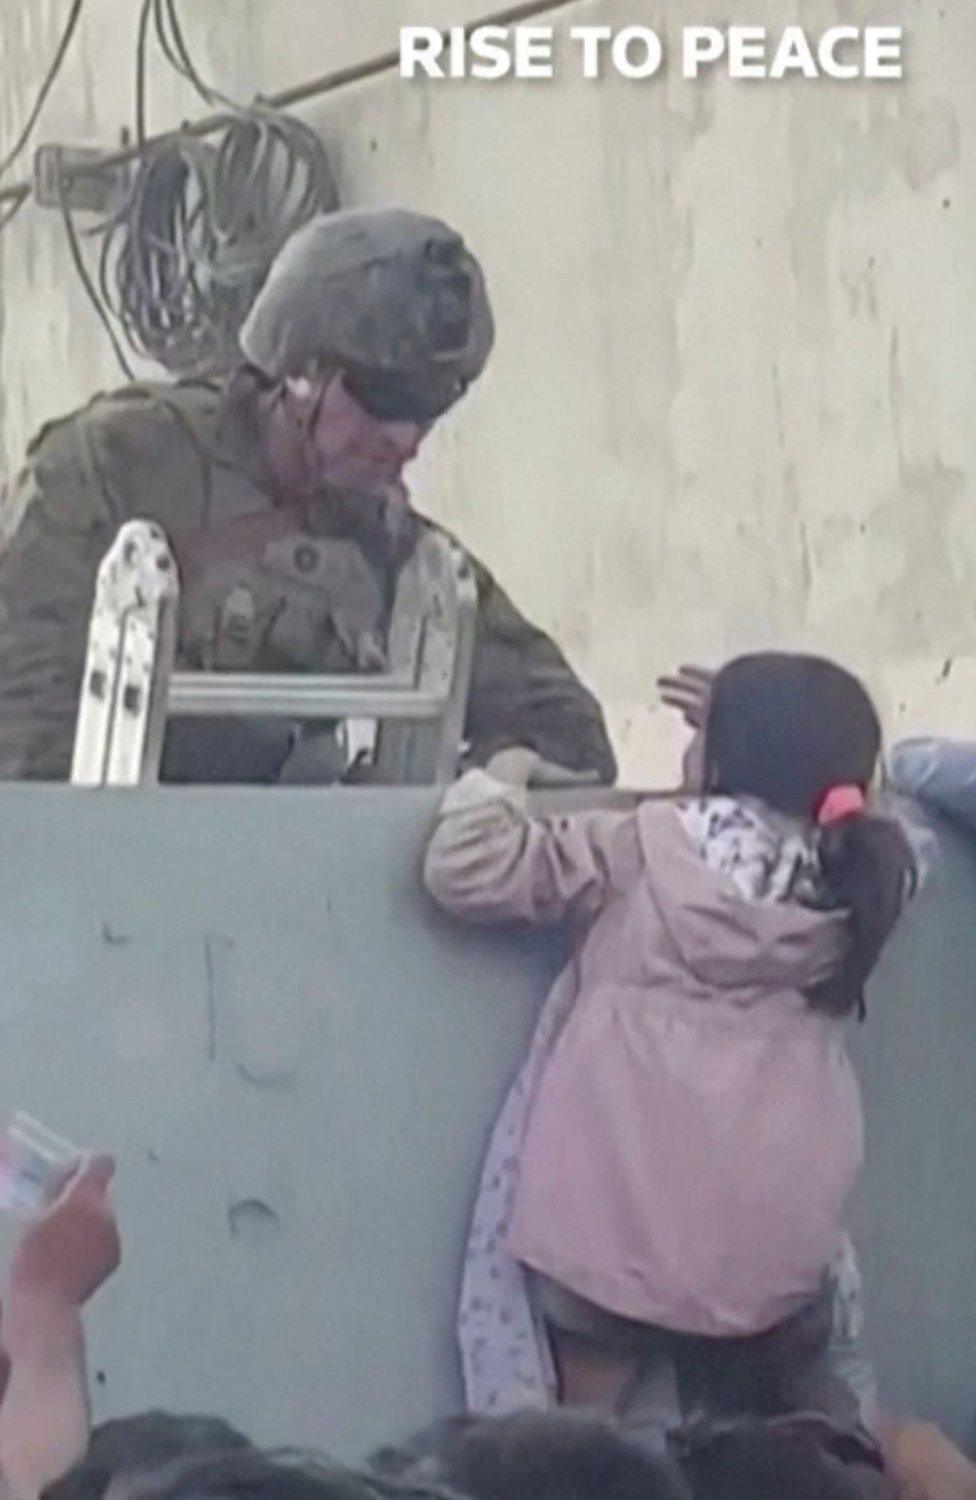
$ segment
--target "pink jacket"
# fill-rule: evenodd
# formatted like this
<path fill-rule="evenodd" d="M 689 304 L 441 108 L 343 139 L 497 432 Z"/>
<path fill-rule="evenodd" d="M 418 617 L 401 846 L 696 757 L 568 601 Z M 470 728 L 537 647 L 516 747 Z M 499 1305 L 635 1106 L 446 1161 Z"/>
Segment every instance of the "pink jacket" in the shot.
<path fill-rule="evenodd" d="M 672 806 L 647 802 L 631 814 L 597 811 L 561 818 L 531 818 L 518 798 L 477 773 L 449 793 L 426 858 L 426 885 L 439 904 L 458 917 L 482 924 L 519 918 L 542 924 L 573 915 L 586 919 L 575 957 L 556 984 L 573 992 L 568 1018 L 551 1048 L 528 1112 L 508 1241 L 514 1256 L 603 1308 L 643 1322 L 709 1336 L 742 1336 L 768 1329 L 816 1295 L 842 1242 L 843 1215 L 863 1154 L 861 1103 L 840 1022 L 812 1011 L 801 992 L 836 966 L 844 939 L 843 918 L 790 903 L 754 903 L 706 865 L 693 848 Z"/>

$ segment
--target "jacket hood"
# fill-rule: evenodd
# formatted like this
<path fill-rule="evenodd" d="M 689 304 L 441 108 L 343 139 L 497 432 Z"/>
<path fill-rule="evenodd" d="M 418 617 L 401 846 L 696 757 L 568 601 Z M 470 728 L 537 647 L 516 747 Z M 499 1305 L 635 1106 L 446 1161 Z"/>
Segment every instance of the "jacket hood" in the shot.
<path fill-rule="evenodd" d="M 726 989 L 773 985 L 805 990 L 828 978 L 840 964 L 846 941 L 846 921 L 843 913 L 818 911 L 795 902 L 763 902 L 746 899 L 726 876 L 710 868 L 695 850 L 673 805 L 647 802 L 638 810 L 638 827 L 649 885 L 662 921 L 689 971 L 703 982 Z"/>

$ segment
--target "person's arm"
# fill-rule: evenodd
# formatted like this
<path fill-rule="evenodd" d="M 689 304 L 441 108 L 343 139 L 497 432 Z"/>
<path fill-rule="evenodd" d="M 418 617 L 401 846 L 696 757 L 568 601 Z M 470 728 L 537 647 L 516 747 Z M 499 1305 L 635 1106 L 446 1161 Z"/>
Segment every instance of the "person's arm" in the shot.
<path fill-rule="evenodd" d="M 13 1301 L 4 1317 L 5 1337 L 10 1345 L 11 1374 L 0 1415 L 0 1473 L 13 1500 L 34 1500 L 84 1456 L 90 1433 L 83 1330 L 79 1309 L 41 1299 L 18 1298 Z"/>
<path fill-rule="evenodd" d="M 66 779 L 69 770 L 98 566 L 123 523 L 134 518 L 154 520 L 165 528 L 178 524 L 198 504 L 201 491 L 201 459 L 165 405 L 137 386 L 113 396 L 97 398 L 88 408 L 44 429 L 28 451 L 27 460 L 5 500 L 5 527 L 12 530 L 0 556 L 0 779 Z"/>
<path fill-rule="evenodd" d="M 920 738 L 906 741 L 895 746 L 888 759 L 888 783 L 894 791 L 927 803 L 971 829 L 976 829 L 976 742 L 956 741 L 934 738 Z"/>
<path fill-rule="evenodd" d="M 49 455 L 44 440 L 36 458 L 22 472 L 11 494 L 11 504 L 21 520 L 0 557 L 0 779 L 65 779 L 68 773 L 97 567 L 114 534 L 112 526 L 91 516 L 84 476 L 59 452 Z M 77 500 L 86 513 L 77 526 L 72 524 L 72 509 Z"/>
<path fill-rule="evenodd" d="M 897 1421 L 887 1417 L 882 1419 L 877 1435 L 901 1500 L 976 1500 L 976 1466 L 933 1424 L 914 1421 Z"/>
<path fill-rule="evenodd" d="M 692 732 L 682 760 L 682 777 L 680 791 L 699 795 L 705 787 L 704 738 L 711 694 L 715 673 L 709 669 L 693 666 L 682 666 L 672 675 L 658 679 L 658 689 L 664 706 L 677 711 Z"/>
<path fill-rule="evenodd" d="M 483 767 L 496 752 L 518 745 L 533 750 L 546 761 L 574 772 L 589 772 L 596 781 L 612 785 L 616 778 L 616 763 L 600 704 L 579 680 L 554 642 L 541 630 L 527 622 L 485 569 L 474 563 L 480 596 L 470 700 L 466 731 L 473 763 Z"/>
<path fill-rule="evenodd" d="M 9 1376 L 0 1406 L 0 1474 L 13 1500 L 34 1500 L 85 1455 L 90 1425 L 81 1309 L 117 1267 L 120 1256 L 118 1230 L 106 1195 L 115 1168 L 110 1158 L 95 1158 L 78 1170 L 49 1209 L 28 1224 L 14 1250 L 2 1323 L 3 1348 L 9 1364 Z"/>
<path fill-rule="evenodd" d="M 471 770 L 446 793 L 425 857 L 424 876 L 427 889 L 441 907 L 457 917 L 477 924 L 521 920 L 542 924 L 556 921 L 604 898 L 610 889 L 620 885 L 640 860 L 633 815 L 597 811 L 556 818 L 537 818 L 528 812 L 526 788 L 539 759 L 532 753 L 513 749 L 490 760 L 488 770 Z"/>

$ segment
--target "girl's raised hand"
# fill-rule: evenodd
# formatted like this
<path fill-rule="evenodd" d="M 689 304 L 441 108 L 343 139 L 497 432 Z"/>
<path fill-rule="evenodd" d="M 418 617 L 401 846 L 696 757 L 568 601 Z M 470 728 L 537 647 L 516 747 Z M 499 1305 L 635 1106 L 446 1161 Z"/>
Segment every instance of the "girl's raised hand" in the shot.
<path fill-rule="evenodd" d="M 713 670 L 691 665 L 683 665 L 674 674 L 660 678 L 657 685 L 663 703 L 680 713 L 689 727 L 698 730 L 703 729 L 707 716 L 709 703 L 716 674 Z"/>

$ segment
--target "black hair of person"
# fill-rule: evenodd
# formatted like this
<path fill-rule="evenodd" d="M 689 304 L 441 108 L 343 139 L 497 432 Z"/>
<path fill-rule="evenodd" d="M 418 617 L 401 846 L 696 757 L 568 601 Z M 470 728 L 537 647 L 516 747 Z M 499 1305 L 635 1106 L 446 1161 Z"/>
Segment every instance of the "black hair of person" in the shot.
<path fill-rule="evenodd" d="M 876 773 L 882 740 L 879 716 L 863 684 L 843 667 L 817 656 L 771 652 L 738 657 L 719 672 L 713 685 L 705 729 L 705 790 L 711 795 L 750 796 L 786 814 L 816 821 L 826 796 L 837 787 L 855 787 L 866 793 Z M 838 970 L 807 993 L 811 1006 L 837 1016 L 864 1012 L 864 988 L 917 880 L 915 860 L 903 829 L 894 819 L 872 815 L 867 810 L 850 813 L 819 831 L 819 854 L 824 886 L 831 904 L 849 913 L 850 940 Z"/>

